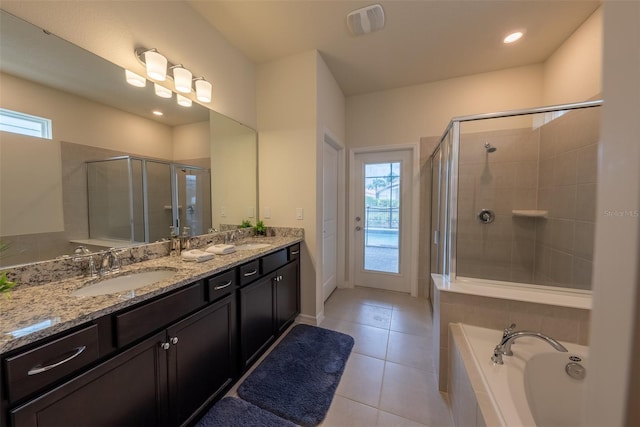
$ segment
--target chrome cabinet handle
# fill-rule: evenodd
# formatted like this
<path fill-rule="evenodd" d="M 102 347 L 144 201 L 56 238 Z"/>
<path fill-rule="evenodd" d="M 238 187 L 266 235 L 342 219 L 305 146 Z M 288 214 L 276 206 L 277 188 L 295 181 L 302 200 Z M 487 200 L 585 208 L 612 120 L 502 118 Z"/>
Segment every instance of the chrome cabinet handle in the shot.
<path fill-rule="evenodd" d="M 222 285 L 216 286 L 215 285 L 214 290 L 220 290 L 225 288 L 231 285 L 232 283 L 232 281 L 228 281 L 228 282 Z"/>
<path fill-rule="evenodd" d="M 253 271 L 245 273 L 244 272 L 244 277 L 247 277 L 252 276 L 258 273 L 258 271 L 257 270 L 253 270 Z"/>
<path fill-rule="evenodd" d="M 173 337 L 171 338 L 170 339 L 170 343 L 174 345 L 176 345 L 178 342 L 178 337 Z"/>
<path fill-rule="evenodd" d="M 299 250 L 297 251 L 291 251 L 291 253 L 289 254 L 293 255 L 297 255 L 301 252 Z"/>
<path fill-rule="evenodd" d="M 43 366 L 38 366 L 31 368 L 28 372 L 28 376 L 34 375 L 50 370 L 70 361 L 80 355 L 86 348 L 86 346 L 81 346 L 74 349 L 72 354 L 68 357 L 56 363 L 42 367 Z"/>
<path fill-rule="evenodd" d="M 166 342 L 162 343 L 160 343 L 160 347 L 164 350 L 168 350 L 170 347 L 170 343 Z"/>

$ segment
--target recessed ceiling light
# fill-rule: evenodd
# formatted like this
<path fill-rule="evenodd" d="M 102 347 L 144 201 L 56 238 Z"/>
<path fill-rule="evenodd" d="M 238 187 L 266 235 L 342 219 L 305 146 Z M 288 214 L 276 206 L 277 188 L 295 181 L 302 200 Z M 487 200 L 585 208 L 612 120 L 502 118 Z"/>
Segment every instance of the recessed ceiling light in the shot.
<path fill-rule="evenodd" d="M 503 43 L 508 44 L 514 43 L 522 38 L 525 32 L 519 31 L 508 34 L 503 40 Z"/>
<path fill-rule="evenodd" d="M 163 116 L 163 113 L 160 111 L 156 110 L 152 112 L 154 113 L 153 114 L 157 116 Z"/>

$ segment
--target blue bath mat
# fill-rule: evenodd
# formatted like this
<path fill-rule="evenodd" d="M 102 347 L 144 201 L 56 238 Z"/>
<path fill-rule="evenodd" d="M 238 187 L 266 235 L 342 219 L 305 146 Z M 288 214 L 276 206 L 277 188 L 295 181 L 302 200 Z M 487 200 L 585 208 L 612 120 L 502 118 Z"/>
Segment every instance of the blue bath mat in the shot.
<path fill-rule="evenodd" d="M 350 335 L 308 325 L 297 325 L 289 333 L 260 364 L 238 388 L 238 396 L 281 417 L 303 426 L 314 426 L 319 424 L 325 417 L 355 341 Z"/>
<path fill-rule="evenodd" d="M 253 426 L 258 427 L 295 427 L 294 424 L 271 413 L 261 409 L 256 406 L 237 398 L 229 397 L 225 397 L 214 405 L 198 422 L 194 427 L 249 427 Z"/>

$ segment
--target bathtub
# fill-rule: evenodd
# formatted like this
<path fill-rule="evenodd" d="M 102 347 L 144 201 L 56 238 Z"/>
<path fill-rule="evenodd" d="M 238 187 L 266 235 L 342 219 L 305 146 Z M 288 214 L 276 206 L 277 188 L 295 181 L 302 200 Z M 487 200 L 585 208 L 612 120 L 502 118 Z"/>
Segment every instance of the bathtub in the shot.
<path fill-rule="evenodd" d="M 490 360 L 494 348 L 503 335 L 501 331 L 463 324 L 450 324 L 451 344 L 449 390 L 453 420 L 456 425 L 519 426 L 580 426 L 582 398 L 585 380 L 580 378 L 588 366 L 587 347 L 571 343 L 561 343 L 568 349 L 568 353 L 557 352 L 548 344 L 536 338 L 524 337 L 517 340 L 512 346 L 513 356 L 503 356 L 504 365 L 495 364 Z M 475 416 L 468 410 L 474 399 L 477 407 Z M 565 370 L 569 363 L 573 379 Z"/>

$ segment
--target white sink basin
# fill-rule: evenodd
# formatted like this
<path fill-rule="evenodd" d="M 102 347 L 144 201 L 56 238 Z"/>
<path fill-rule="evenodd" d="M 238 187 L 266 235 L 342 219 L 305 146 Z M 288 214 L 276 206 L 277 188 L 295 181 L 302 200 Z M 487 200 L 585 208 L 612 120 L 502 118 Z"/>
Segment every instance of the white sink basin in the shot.
<path fill-rule="evenodd" d="M 155 270 L 125 273 L 120 275 L 102 279 L 90 283 L 72 293 L 76 297 L 105 295 L 120 292 L 133 290 L 139 288 L 153 284 L 169 278 L 175 274 L 178 270 L 170 269 Z"/>
<path fill-rule="evenodd" d="M 247 243 L 245 244 L 237 245 L 235 246 L 236 250 L 240 251 L 247 250 L 253 250 L 260 249 L 272 246 L 271 244 L 261 243 Z"/>

